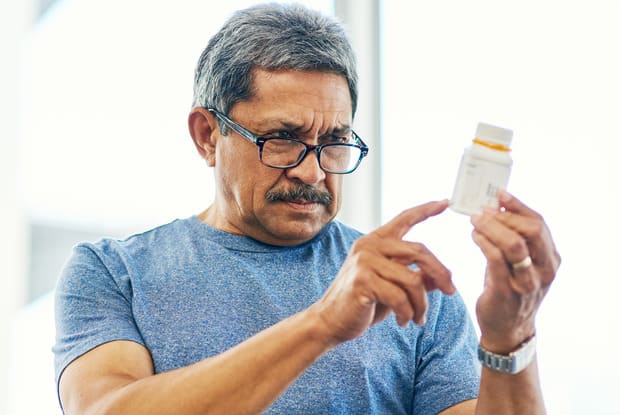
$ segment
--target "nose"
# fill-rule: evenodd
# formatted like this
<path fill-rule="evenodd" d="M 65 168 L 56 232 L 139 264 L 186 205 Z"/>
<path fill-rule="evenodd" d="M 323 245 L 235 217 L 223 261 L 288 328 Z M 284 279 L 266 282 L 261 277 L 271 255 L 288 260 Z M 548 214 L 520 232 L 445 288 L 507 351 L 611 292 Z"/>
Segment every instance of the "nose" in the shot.
<path fill-rule="evenodd" d="M 321 169 L 319 165 L 317 148 L 312 148 L 307 151 L 302 160 L 297 166 L 287 169 L 286 172 L 287 177 L 291 178 L 295 178 L 307 184 L 315 184 L 321 182 L 325 177 L 325 172 Z"/>

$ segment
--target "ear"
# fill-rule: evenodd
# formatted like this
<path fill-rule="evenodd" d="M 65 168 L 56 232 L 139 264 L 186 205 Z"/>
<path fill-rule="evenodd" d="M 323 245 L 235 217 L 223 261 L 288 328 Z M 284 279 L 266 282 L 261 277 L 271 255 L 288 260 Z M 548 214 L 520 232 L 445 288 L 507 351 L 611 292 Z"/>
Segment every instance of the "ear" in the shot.
<path fill-rule="evenodd" d="M 190 113 L 188 119 L 188 123 L 189 131 L 195 146 L 202 158 L 206 160 L 208 166 L 213 167 L 215 164 L 215 156 L 216 138 L 217 122 L 213 114 L 204 108 L 200 107 L 194 107 Z"/>

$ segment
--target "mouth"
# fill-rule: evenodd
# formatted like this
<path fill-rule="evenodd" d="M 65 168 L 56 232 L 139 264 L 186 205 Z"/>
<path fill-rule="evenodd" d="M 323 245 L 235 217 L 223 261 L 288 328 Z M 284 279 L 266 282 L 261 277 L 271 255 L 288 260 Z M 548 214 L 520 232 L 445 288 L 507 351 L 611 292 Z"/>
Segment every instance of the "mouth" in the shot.
<path fill-rule="evenodd" d="M 297 200 L 285 201 L 287 205 L 295 210 L 300 211 L 313 211 L 319 207 L 322 206 L 320 203 L 309 201 L 302 199 L 295 199 Z"/>

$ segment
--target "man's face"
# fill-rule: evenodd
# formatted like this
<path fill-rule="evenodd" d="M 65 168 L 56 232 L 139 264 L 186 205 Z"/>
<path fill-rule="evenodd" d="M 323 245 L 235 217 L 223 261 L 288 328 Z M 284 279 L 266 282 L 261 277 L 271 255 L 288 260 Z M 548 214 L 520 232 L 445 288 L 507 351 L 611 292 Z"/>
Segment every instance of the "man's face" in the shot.
<path fill-rule="evenodd" d="M 216 227 L 229 232 L 248 236 L 272 245 L 295 245 L 311 239 L 321 228 L 335 217 L 341 204 L 342 175 L 330 174 L 320 169 L 315 153 L 309 154 L 297 167 L 286 169 L 275 169 L 262 164 L 259 159 L 257 146 L 230 129 L 225 137 L 218 129 L 214 132 L 216 141 L 215 152 L 215 175 L 218 188 L 215 203 L 204 214 L 205 220 Z M 254 71 L 254 97 L 250 100 L 235 104 L 228 115 L 231 119 L 259 136 L 294 136 L 307 143 L 314 145 L 324 143 L 336 131 L 341 132 L 351 128 L 352 119 L 350 94 L 345 77 L 331 73 L 295 71 L 282 71 L 272 72 L 258 69 Z M 304 188 L 308 191 L 332 195 L 330 203 L 311 202 L 304 196 L 287 197 L 287 192 Z"/>

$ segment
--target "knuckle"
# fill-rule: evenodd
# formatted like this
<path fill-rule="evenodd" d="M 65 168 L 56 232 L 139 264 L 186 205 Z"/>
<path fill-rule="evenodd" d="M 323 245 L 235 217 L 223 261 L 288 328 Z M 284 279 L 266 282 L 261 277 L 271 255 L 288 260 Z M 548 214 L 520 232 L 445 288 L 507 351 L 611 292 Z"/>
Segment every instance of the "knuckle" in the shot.
<path fill-rule="evenodd" d="M 525 281 L 525 289 L 529 292 L 535 292 L 539 288 L 539 284 L 537 279 L 535 278 L 527 278 Z"/>
<path fill-rule="evenodd" d="M 411 244 L 411 248 L 412 248 L 414 254 L 419 255 L 424 254 L 428 252 L 428 248 L 422 243 L 418 242 L 415 242 Z"/>
<path fill-rule="evenodd" d="M 543 280 L 541 284 L 542 287 L 547 288 L 552 284 L 556 277 L 556 272 L 552 271 L 547 271 L 542 273 L 542 276 Z"/>
<path fill-rule="evenodd" d="M 352 280 L 352 284 L 355 289 L 365 289 L 370 286 L 371 282 L 371 275 L 367 272 L 358 272 Z"/>
<path fill-rule="evenodd" d="M 443 280 L 451 280 L 452 278 L 452 273 L 449 269 L 445 268 L 443 269 L 441 269 L 438 273 L 438 277 Z"/>
<path fill-rule="evenodd" d="M 545 228 L 545 224 L 544 221 L 540 220 L 534 220 L 532 224 L 530 230 L 531 237 L 532 236 L 538 236 L 542 234 Z"/>
<path fill-rule="evenodd" d="M 539 289 L 540 285 L 537 279 L 532 277 L 528 277 L 530 278 L 524 278 L 521 283 L 520 285 L 522 289 L 522 293 L 523 292 L 528 294 L 536 292 Z"/>
<path fill-rule="evenodd" d="M 372 254 L 367 250 L 363 250 L 356 252 L 353 257 L 354 261 L 354 262 L 358 267 L 363 269 L 366 268 L 370 267 L 372 263 Z"/>
<path fill-rule="evenodd" d="M 367 247 L 376 236 L 369 234 L 370 235 L 366 235 L 359 238 L 353 243 L 352 248 L 352 252 L 357 252 L 362 251 L 367 248 Z"/>
<path fill-rule="evenodd" d="M 487 257 L 488 261 L 494 263 L 504 263 L 505 260 L 503 254 L 498 250 L 493 250 L 489 252 L 488 251 Z"/>
<path fill-rule="evenodd" d="M 350 252 L 349 256 L 353 258 L 356 263 L 364 263 L 368 261 L 371 256 L 372 258 L 374 250 L 368 248 L 368 242 L 362 241 L 358 239 L 353 245 Z"/>
<path fill-rule="evenodd" d="M 521 237 L 514 237 L 509 240 L 507 244 L 507 252 L 512 256 L 516 256 L 520 255 L 525 251 L 527 251 L 526 243 L 525 242 Z"/>
<path fill-rule="evenodd" d="M 370 251 L 367 249 L 361 249 L 356 252 L 355 257 L 356 257 L 358 261 L 367 261 L 367 260 L 370 255 Z"/>
<path fill-rule="evenodd" d="M 544 224 L 544 219 L 543 215 L 536 211 L 532 211 L 533 216 L 540 222 L 543 222 Z"/>
<path fill-rule="evenodd" d="M 529 272 L 524 272 L 514 276 L 517 278 L 511 279 L 512 283 L 511 285 L 514 291 L 520 296 L 530 296 L 535 295 L 541 291 L 542 284 L 538 277 L 538 274 L 534 274 Z"/>
<path fill-rule="evenodd" d="M 410 312 L 412 308 L 411 308 L 410 304 L 409 299 L 405 293 L 401 291 L 396 294 L 392 305 L 394 309 L 395 310 L 396 310 L 400 313 L 405 313 Z"/>
<path fill-rule="evenodd" d="M 502 222 L 505 223 L 509 223 L 515 220 L 515 216 L 512 212 L 508 211 L 501 211 L 497 214 L 497 218 Z"/>
<path fill-rule="evenodd" d="M 560 256 L 556 251 L 549 260 L 542 268 L 542 272 L 543 280 L 547 285 L 551 283 L 555 278 L 562 261 Z"/>
<path fill-rule="evenodd" d="M 424 285 L 424 281 L 419 272 L 413 271 L 410 272 L 411 277 L 408 281 L 408 284 L 409 288 L 413 290 L 417 290 L 421 289 Z"/>

